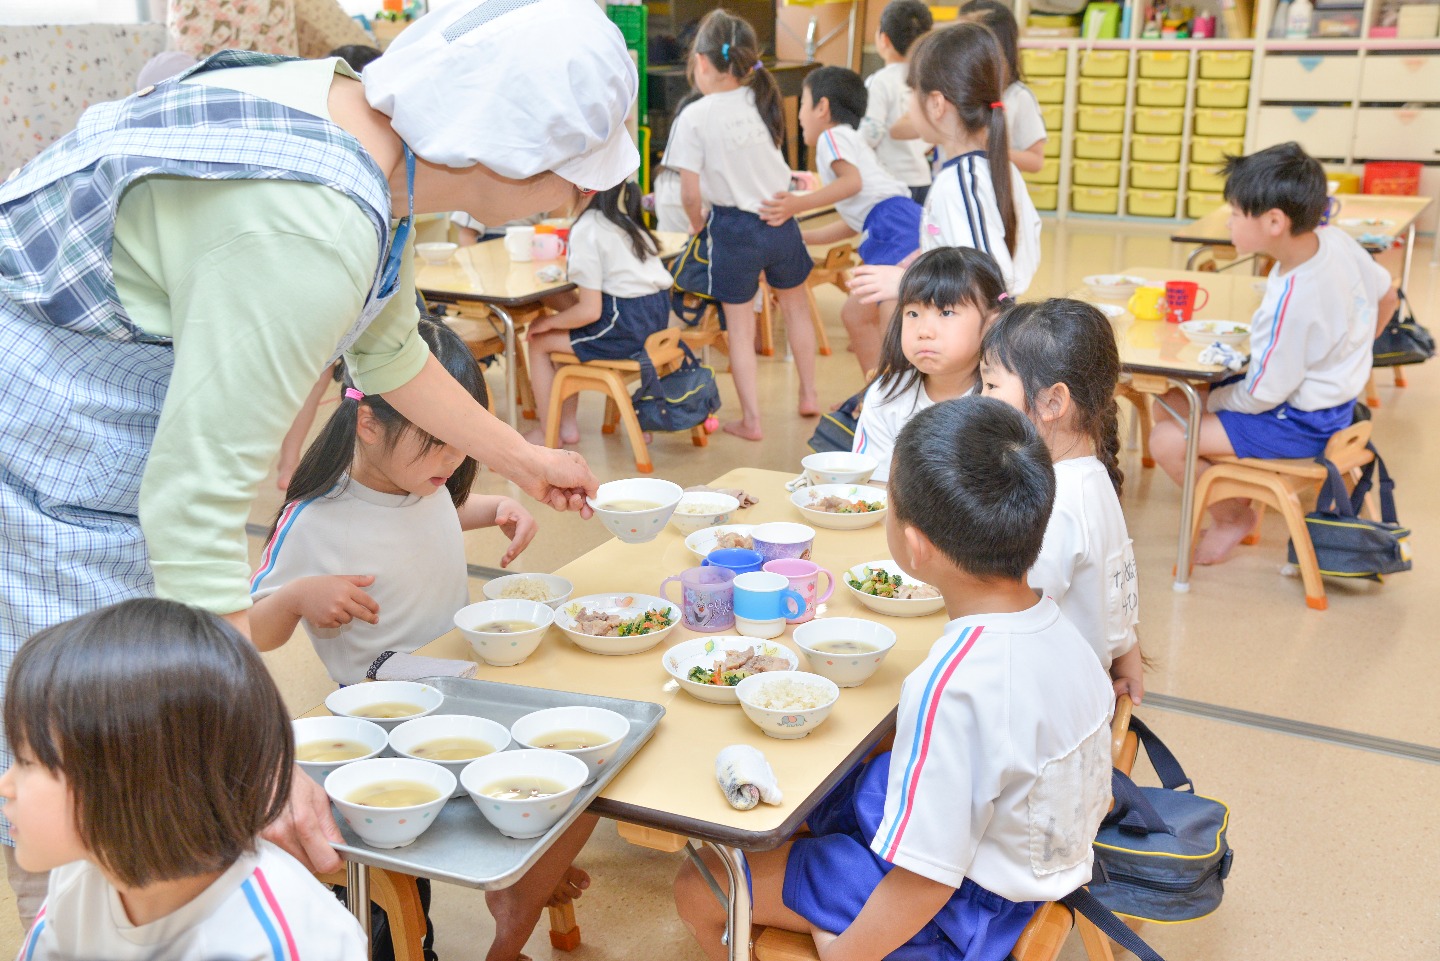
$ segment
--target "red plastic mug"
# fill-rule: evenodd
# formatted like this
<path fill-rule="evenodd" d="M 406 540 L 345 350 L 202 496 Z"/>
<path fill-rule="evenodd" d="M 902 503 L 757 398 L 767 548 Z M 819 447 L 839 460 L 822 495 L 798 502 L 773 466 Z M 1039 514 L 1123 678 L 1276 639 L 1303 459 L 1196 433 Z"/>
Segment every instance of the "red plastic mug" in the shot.
<path fill-rule="evenodd" d="M 1171 281 L 1166 283 L 1165 287 L 1168 310 L 1167 320 L 1173 323 L 1189 322 L 1193 317 L 1196 310 L 1202 309 L 1208 302 L 1208 291 L 1191 281 Z M 1205 298 L 1197 303 L 1197 295 L 1203 294 Z"/>

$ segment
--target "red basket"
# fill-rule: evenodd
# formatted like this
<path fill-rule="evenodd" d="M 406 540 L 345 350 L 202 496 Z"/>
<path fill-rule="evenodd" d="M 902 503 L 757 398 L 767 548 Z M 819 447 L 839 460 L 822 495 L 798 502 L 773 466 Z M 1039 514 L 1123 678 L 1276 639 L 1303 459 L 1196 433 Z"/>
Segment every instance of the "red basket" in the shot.
<path fill-rule="evenodd" d="M 1418 194 L 1422 164 L 1415 162 L 1369 162 L 1365 164 L 1362 193 L 1370 194 L 1412 196 Z"/>

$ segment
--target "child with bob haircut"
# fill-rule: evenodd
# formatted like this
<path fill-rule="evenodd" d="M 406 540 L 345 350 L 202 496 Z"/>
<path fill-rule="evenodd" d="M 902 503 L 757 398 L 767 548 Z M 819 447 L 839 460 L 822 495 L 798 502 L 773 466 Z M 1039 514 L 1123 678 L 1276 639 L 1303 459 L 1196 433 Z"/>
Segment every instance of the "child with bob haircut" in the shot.
<path fill-rule="evenodd" d="M 892 555 L 907 576 L 937 586 L 952 618 L 922 664 L 904 680 L 893 749 L 857 766 L 805 819 L 811 832 L 770 851 L 747 854 L 756 923 L 814 935 L 821 958 L 854 961 L 1002 961 L 1041 902 L 1062 898 L 1091 879 L 1092 842 L 1109 802 L 1111 688 L 1088 646 L 1051 600 L 1038 598 L 1025 580 L 1039 553 L 1055 490 L 1049 454 L 1030 423 L 1012 407 L 990 398 L 968 397 L 931 407 L 913 418 L 898 438 L 885 533 Z M 696 868 L 686 863 L 676 881 L 679 913 L 712 959 L 723 959 L 725 912 Z"/>
<path fill-rule="evenodd" d="M 22 646 L 10 670 L 4 705 L 5 727 L 16 761 L 0 780 L 19 865 L 31 872 L 49 871 L 48 896 L 18 955 L 26 961 L 89 958 L 123 961 L 162 958 L 273 957 L 358 961 L 367 958 L 362 929 L 333 895 L 291 856 L 258 836 L 284 809 L 294 768 L 291 723 L 280 695 L 253 645 L 218 617 L 172 601 L 136 598 L 43 630 Z"/>
<path fill-rule="evenodd" d="M 1329 203 L 1324 168 L 1292 141 L 1226 161 L 1225 198 L 1230 205 L 1231 242 L 1241 254 L 1262 254 L 1275 259 L 1262 300 L 1251 321 L 1251 361 L 1245 374 L 1210 390 L 1200 428 L 1198 474 L 1208 468 L 1207 454 L 1263 458 L 1313 458 L 1321 454 L 1331 435 L 1352 423 L 1354 403 L 1368 381 L 1379 324 L 1393 313 L 1396 297 L 1388 272 L 1342 229 L 1320 225 Z M 1210 509 L 1213 522 L 1195 545 L 1194 562 L 1207 565 L 1224 561 L 1254 527 L 1258 516 L 1245 499 L 1216 502 Z M 1151 431 L 1151 452 L 1166 474 L 1178 484 L 1184 483 L 1186 437 L 1179 421 L 1161 417 Z M 1190 407 L 1179 391 L 1171 391 L 1164 399 L 1183 418 Z"/>
<path fill-rule="evenodd" d="M 909 112 L 910 94 L 906 79 L 908 68 L 907 56 L 914 42 L 932 28 L 934 22 L 930 7 L 919 0 L 893 0 L 882 9 L 874 46 L 886 65 L 865 79 L 868 101 L 859 131 L 874 150 L 883 168 L 910 188 L 912 198 L 918 203 L 924 204 L 932 178 L 927 145 L 918 139 L 896 139 L 890 131 Z"/>
<path fill-rule="evenodd" d="M 1056 497 L 1039 558 L 1028 574 L 1029 585 L 1053 599 L 1090 645 L 1112 678 L 1116 694 L 1129 694 L 1137 705 L 1143 699 L 1143 665 L 1136 628 L 1138 617 L 1138 579 L 1133 547 L 1119 499 L 1124 478 L 1118 462 L 1119 447 L 1118 414 L 1114 393 L 1121 369 L 1113 328 L 1099 309 L 1075 299 L 1054 298 L 1043 302 L 1018 304 L 1003 312 L 984 334 L 981 373 L 984 394 L 1011 404 L 1028 417 L 1050 450 L 1056 477 Z"/>

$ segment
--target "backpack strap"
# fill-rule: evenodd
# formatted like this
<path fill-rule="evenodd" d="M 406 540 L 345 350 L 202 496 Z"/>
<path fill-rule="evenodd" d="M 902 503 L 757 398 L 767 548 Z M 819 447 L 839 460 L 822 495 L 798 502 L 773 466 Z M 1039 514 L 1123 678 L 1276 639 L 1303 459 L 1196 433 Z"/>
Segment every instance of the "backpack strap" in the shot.
<path fill-rule="evenodd" d="M 1353 500 L 1351 495 L 1346 490 L 1343 480 L 1335 464 L 1322 456 L 1317 456 L 1314 461 L 1327 469 L 1327 477 L 1317 496 L 1316 511 L 1322 513 L 1333 513 L 1341 517 L 1355 518 L 1357 500 Z M 1368 478 L 1371 465 L 1367 465 L 1362 474 L 1361 482 L 1367 492 L 1369 485 Z M 1360 496 L 1363 501 L 1363 493 Z"/>
<path fill-rule="evenodd" d="M 1373 443 L 1369 443 L 1366 448 L 1374 455 L 1373 460 L 1362 468 L 1361 476 L 1350 497 L 1351 513 L 1357 514 L 1373 485 L 1374 477 L 1377 471 L 1380 479 L 1379 496 L 1381 507 L 1381 521 L 1387 524 L 1398 524 L 1398 517 L 1395 506 L 1393 492 L 1395 484 Z"/>
<path fill-rule="evenodd" d="M 1061 899 L 1061 903 L 1082 915 L 1091 922 L 1103 933 L 1122 947 L 1136 955 L 1142 961 L 1164 961 L 1163 957 L 1124 924 L 1115 914 L 1086 889 L 1082 887 Z"/>
<path fill-rule="evenodd" d="M 1152 730 L 1139 718 L 1132 716 L 1129 726 L 1130 730 L 1135 732 L 1144 748 L 1152 766 L 1161 780 L 1162 785 L 1168 790 L 1187 790 L 1192 794 L 1194 790 L 1193 781 L 1186 775 L 1176 757 Z"/>
<path fill-rule="evenodd" d="M 1138 835 L 1161 834 L 1173 834 L 1173 832 L 1136 784 L 1121 771 L 1112 768 L 1112 788 L 1113 806 L 1101 823 L 1108 825 L 1114 825 L 1123 832 Z"/>

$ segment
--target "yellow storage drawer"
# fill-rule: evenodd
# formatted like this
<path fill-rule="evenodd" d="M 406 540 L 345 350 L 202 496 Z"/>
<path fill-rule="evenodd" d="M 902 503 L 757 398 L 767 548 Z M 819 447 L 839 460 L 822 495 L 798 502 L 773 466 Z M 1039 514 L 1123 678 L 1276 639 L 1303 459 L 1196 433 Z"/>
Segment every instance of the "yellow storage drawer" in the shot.
<path fill-rule="evenodd" d="M 1145 163 L 1131 163 L 1129 170 L 1131 187 L 1152 190 L 1177 190 L 1179 185 L 1179 164 Z"/>
<path fill-rule="evenodd" d="M 1129 52 L 1125 50 L 1086 50 L 1081 53 L 1080 75 L 1084 77 L 1127 77 L 1129 72 Z"/>
<path fill-rule="evenodd" d="M 1118 188 L 1078 186 L 1072 188 L 1071 209 L 1077 212 L 1109 214 L 1118 213 L 1119 192 Z"/>
<path fill-rule="evenodd" d="M 1205 164 L 1219 164 L 1224 162 L 1227 156 L 1243 156 L 1244 137 L 1231 138 L 1194 136 L 1191 140 L 1191 150 L 1190 159 L 1192 163 Z"/>
<path fill-rule="evenodd" d="M 1124 128 L 1125 112 L 1123 107 L 1082 105 L 1077 108 L 1078 129 L 1087 132 L 1120 133 Z"/>
<path fill-rule="evenodd" d="M 1056 77 L 1040 76 L 1027 78 L 1026 85 L 1040 103 L 1063 103 L 1065 92 L 1065 77 Z"/>
<path fill-rule="evenodd" d="M 1183 107 L 1186 101 L 1187 85 L 1184 80 L 1173 80 L 1139 79 L 1137 83 L 1137 105 L 1154 107 Z"/>
<path fill-rule="evenodd" d="M 1059 183 L 1060 163 L 1059 159 L 1047 159 L 1043 161 L 1041 169 L 1035 172 L 1025 172 L 1021 175 L 1028 184 L 1055 184 Z"/>
<path fill-rule="evenodd" d="M 1351 146 L 1352 128 L 1352 110 L 1348 107 L 1264 106 L 1259 109 L 1254 146 L 1256 150 L 1293 140 L 1299 143 L 1311 157 L 1328 158 L 1341 158 L 1347 155 Z"/>
<path fill-rule="evenodd" d="M 1126 101 L 1127 84 L 1123 78 L 1083 78 L 1079 79 L 1079 102 L 1083 104 L 1102 105 L 1124 105 Z"/>
<path fill-rule="evenodd" d="M 1061 138 L 1054 136 L 1045 138 L 1043 156 L 1047 158 L 1058 157 L 1062 154 L 1062 147 Z"/>
<path fill-rule="evenodd" d="M 1249 93 L 1249 81 L 1207 80 L 1197 80 L 1196 106 L 1207 108 L 1243 108 L 1248 105 Z"/>
<path fill-rule="evenodd" d="M 1036 48 L 1028 47 L 1020 50 L 1022 69 L 1028 79 L 1043 76 L 1052 76 L 1065 77 L 1067 64 L 1067 51 L 1063 48 Z"/>
<path fill-rule="evenodd" d="M 1217 137 L 1243 137 L 1246 126 L 1246 111 L 1242 109 L 1221 109 L 1197 108 L 1194 112 L 1192 133 L 1198 136 Z"/>
<path fill-rule="evenodd" d="M 1127 192 L 1127 213 L 1132 216 L 1165 217 L 1174 217 L 1176 213 L 1178 194 L 1174 191 L 1157 191 L 1132 189 Z"/>
<path fill-rule="evenodd" d="M 1224 203 L 1223 194 L 1191 191 L 1187 193 L 1186 213 L 1188 217 L 1197 219 L 1208 215 L 1213 212 Z"/>
<path fill-rule="evenodd" d="M 1121 159 L 1123 142 L 1120 134 L 1092 133 L 1076 133 L 1074 140 L 1074 152 L 1076 157 L 1083 159 L 1116 160 Z"/>
<path fill-rule="evenodd" d="M 1155 163 L 1177 163 L 1181 160 L 1182 138 L 1178 136 L 1139 135 L 1131 137 L 1130 150 L 1131 160 Z"/>
<path fill-rule="evenodd" d="M 1141 107 L 1134 110 L 1132 128 L 1135 133 L 1146 134 L 1178 135 L 1182 133 L 1184 124 L 1184 110 L 1177 108 L 1161 108 Z"/>
<path fill-rule="evenodd" d="M 1095 186 L 1118 187 L 1120 182 L 1120 164 L 1118 160 L 1075 160 L 1072 167 L 1072 180 L 1076 186 Z"/>
<path fill-rule="evenodd" d="M 1058 206 L 1058 186 L 1054 184 L 1033 184 L 1028 186 L 1029 196 L 1034 207 L 1038 210 L 1055 210 Z"/>
<path fill-rule="evenodd" d="M 1252 54 L 1248 51 L 1201 51 L 1199 55 L 1199 77 L 1203 79 L 1247 79 L 1251 76 Z"/>
<path fill-rule="evenodd" d="M 1040 108 L 1045 127 L 1049 131 L 1053 132 L 1061 130 L 1063 126 L 1064 111 L 1063 104 L 1047 104 L 1040 104 Z"/>
<path fill-rule="evenodd" d="M 1221 168 L 1206 165 L 1193 167 L 1188 172 L 1188 187 L 1190 191 L 1216 193 L 1223 193 L 1226 178 L 1221 172 Z"/>
<path fill-rule="evenodd" d="M 1167 50 L 1147 50 L 1139 52 L 1138 75 L 1143 78 L 1168 79 L 1183 79 L 1188 77 L 1190 56 L 1188 52 Z"/>

